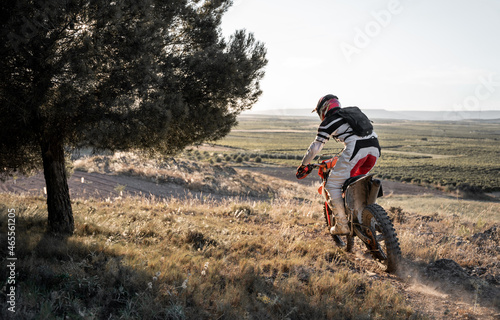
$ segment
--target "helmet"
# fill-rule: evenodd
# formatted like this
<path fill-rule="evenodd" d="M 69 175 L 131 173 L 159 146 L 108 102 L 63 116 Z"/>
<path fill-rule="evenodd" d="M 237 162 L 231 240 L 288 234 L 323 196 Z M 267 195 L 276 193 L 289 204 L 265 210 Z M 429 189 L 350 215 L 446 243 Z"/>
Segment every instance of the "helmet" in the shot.
<path fill-rule="evenodd" d="M 319 100 L 317 105 L 313 112 L 317 112 L 321 120 L 324 120 L 325 117 L 327 112 L 332 109 L 336 108 L 340 108 L 341 106 L 337 96 L 330 94 L 324 96 Z"/>

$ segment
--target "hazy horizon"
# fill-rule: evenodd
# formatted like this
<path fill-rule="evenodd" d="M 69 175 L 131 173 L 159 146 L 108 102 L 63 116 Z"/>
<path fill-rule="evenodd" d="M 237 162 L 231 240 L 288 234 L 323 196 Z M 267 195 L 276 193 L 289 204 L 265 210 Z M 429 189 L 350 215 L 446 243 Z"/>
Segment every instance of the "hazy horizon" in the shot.
<path fill-rule="evenodd" d="M 313 108 L 320 97 L 329 93 L 338 95 L 343 105 L 356 105 L 368 109 L 432 111 L 475 111 L 500 109 L 500 42 L 496 41 L 495 32 L 500 29 L 500 2 L 492 0 L 474 2 L 463 0 L 445 0 L 437 2 L 426 0 L 416 2 L 401 0 L 376 0 L 351 2 L 312 0 L 306 4 L 298 1 L 235 0 L 233 5 L 223 17 L 222 32 L 227 37 L 237 29 L 246 29 L 267 46 L 269 63 L 261 87 L 263 94 L 253 110 L 261 110 L 281 108 L 290 109 Z"/>
<path fill-rule="evenodd" d="M 432 111 L 412 110 L 400 110 L 396 111 L 384 109 L 368 109 L 362 108 L 369 118 L 374 119 L 410 120 L 447 121 L 474 120 L 500 120 L 500 110 L 459 111 L 436 110 Z M 279 116 L 308 117 L 317 118 L 316 114 L 310 112 L 310 109 L 302 108 L 295 109 L 265 109 L 249 110 L 242 113 L 243 116 Z"/>

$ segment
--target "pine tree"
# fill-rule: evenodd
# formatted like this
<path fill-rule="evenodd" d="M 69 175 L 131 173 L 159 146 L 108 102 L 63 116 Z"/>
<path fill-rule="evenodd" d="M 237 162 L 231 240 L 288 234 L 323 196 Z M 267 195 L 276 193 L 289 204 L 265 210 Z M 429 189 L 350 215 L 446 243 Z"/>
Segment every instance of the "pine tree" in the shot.
<path fill-rule="evenodd" d="M 75 230 L 65 170 L 65 149 L 86 147 L 113 150 L 143 149 L 165 154 L 174 154 L 189 145 L 216 140 L 226 135 L 235 124 L 237 115 L 254 104 L 261 93 L 259 86 L 267 60 L 265 46 L 244 30 L 237 31 L 227 40 L 222 37 L 220 28 L 221 18 L 231 4 L 231 0 L 167 0 L 118 0 L 114 1 L 94 0 L 4 0 L 0 5 L 0 51 L 0 173 L 5 176 L 15 171 L 27 173 L 43 168 L 47 189 L 48 219 L 50 231 L 69 234 Z"/>

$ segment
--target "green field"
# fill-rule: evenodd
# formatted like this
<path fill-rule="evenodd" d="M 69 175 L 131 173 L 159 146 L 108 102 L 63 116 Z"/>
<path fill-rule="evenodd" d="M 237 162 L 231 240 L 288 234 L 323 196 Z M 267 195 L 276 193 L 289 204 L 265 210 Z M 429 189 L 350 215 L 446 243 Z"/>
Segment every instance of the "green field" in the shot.
<path fill-rule="evenodd" d="M 373 172 L 385 179 L 437 186 L 449 191 L 458 190 L 469 192 L 493 192 L 500 191 L 500 143 L 500 120 L 480 121 L 429 122 L 394 120 L 375 120 L 374 125 L 382 147 L 382 157 Z M 211 154 L 219 161 L 234 161 L 240 156 L 240 162 L 253 161 L 258 157 L 259 161 L 292 166 L 297 166 L 310 143 L 314 140 L 318 123 L 315 118 L 252 116 L 241 116 L 238 125 L 225 139 L 216 142 L 215 146 L 227 147 L 222 153 Z M 343 145 L 332 141 L 328 142 L 322 152 L 323 156 L 330 156 L 340 151 Z"/>

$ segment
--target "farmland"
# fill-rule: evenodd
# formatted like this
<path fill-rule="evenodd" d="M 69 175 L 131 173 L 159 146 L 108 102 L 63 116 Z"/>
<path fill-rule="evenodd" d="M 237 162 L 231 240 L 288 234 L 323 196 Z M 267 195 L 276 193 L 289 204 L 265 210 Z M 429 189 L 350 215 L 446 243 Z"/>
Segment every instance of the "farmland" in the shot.
<path fill-rule="evenodd" d="M 483 121 L 431 122 L 392 120 L 374 120 L 374 128 L 378 135 L 382 149 L 382 156 L 373 172 L 384 179 L 407 182 L 423 185 L 431 185 L 445 190 L 471 193 L 500 191 L 500 166 L 497 161 L 500 157 L 500 120 Z M 250 161 L 259 157 L 259 161 L 289 166 L 297 166 L 310 143 L 314 139 L 318 122 L 315 118 L 305 117 L 301 118 L 289 117 L 242 116 L 237 127 L 223 140 L 216 142 L 215 146 L 224 147 L 223 151 L 214 155 L 216 161 L 234 161 L 239 156 Z M 331 156 L 341 151 L 342 145 L 333 141 L 326 144 L 322 152 L 324 157 Z"/>

